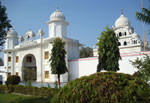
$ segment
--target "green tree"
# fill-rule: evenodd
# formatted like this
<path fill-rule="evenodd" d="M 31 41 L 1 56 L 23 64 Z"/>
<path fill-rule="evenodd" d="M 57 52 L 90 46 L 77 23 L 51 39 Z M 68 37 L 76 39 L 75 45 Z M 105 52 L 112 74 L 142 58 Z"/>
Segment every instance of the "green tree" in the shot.
<path fill-rule="evenodd" d="M 65 47 L 65 42 L 63 42 L 60 38 L 56 38 L 54 41 L 52 50 L 51 51 L 51 58 L 50 59 L 51 63 L 50 63 L 52 74 L 57 74 L 58 78 L 58 85 L 60 88 L 60 75 L 66 73 L 68 71 L 66 65 L 65 56 L 66 52 L 65 49 L 64 45 Z"/>
<path fill-rule="evenodd" d="M 147 24 L 150 24 L 150 10 L 146 9 L 147 8 L 142 8 L 142 11 L 140 12 L 136 12 L 136 18 L 141 21 L 143 21 Z"/>
<path fill-rule="evenodd" d="M 91 57 L 93 56 L 93 49 L 88 47 L 82 47 L 80 50 L 80 58 Z"/>
<path fill-rule="evenodd" d="M 145 56 L 144 57 L 140 59 L 138 57 L 135 61 L 131 61 L 133 66 L 138 69 L 138 72 L 135 72 L 134 75 L 135 76 L 148 83 L 150 80 L 150 57 L 147 55 Z"/>
<path fill-rule="evenodd" d="M 119 69 L 119 64 L 118 62 L 120 58 L 121 60 L 119 49 L 118 47 L 119 45 L 118 37 L 115 36 L 115 33 L 112 28 L 111 30 L 108 25 L 105 30 L 101 33 L 101 36 L 97 39 L 99 40 L 97 44 L 98 48 L 98 55 L 99 55 L 98 59 L 97 72 L 99 72 L 103 70 L 112 71 L 118 71 Z"/>
<path fill-rule="evenodd" d="M 24 81 L 27 81 L 25 82 L 30 81 L 35 81 L 37 77 L 36 73 L 37 74 L 36 72 L 36 68 L 34 68 L 24 67 L 23 71 L 24 73 Z"/>
<path fill-rule="evenodd" d="M 2 48 L 5 41 L 6 35 L 9 28 L 12 27 L 10 23 L 10 19 L 9 21 L 6 13 L 6 8 L 5 7 L 1 5 L 1 0 L 0 3 L 0 52 Z"/>

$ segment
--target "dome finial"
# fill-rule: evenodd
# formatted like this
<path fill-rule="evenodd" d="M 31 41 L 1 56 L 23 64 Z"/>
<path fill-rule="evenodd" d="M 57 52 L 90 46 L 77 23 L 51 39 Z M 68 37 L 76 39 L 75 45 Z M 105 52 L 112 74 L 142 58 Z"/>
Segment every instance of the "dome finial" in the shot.
<path fill-rule="evenodd" d="M 121 8 L 121 15 L 123 15 L 123 8 Z"/>

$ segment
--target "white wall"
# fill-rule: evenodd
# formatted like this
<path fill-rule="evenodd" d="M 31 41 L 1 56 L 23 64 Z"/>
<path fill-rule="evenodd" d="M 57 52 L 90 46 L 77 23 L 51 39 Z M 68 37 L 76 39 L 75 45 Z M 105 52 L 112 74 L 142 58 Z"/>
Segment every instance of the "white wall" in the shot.
<path fill-rule="evenodd" d="M 5 84 L 7 72 L 6 74 L 6 68 L 5 70 L 4 66 L 0 66 L 0 74 L 2 77 L 2 84 Z"/>
<path fill-rule="evenodd" d="M 98 59 L 97 57 L 92 57 L 88 58 L 84 58 L 82 59 L 70 60 L 69 63 L 69 80 L 72 80 L 76 78 L 80 78 L 81 76 L 90 75 L 94 73 L 96 73 L 97 69 Z M 132 74 L 137 71 L 137 69 L 133 67 L 130 61 L 131 59 L 131 61 L 135 61 L 136 58 L 141 58 L 146 55 L 143 54 L 145 54 L 150 55 L 150 51 L 148 52 L 142 52 L 129 54 L 125 54 L 121 55 L 122 57 L 123 58 L 119 61 L 120 69 L 118 72 L 120 72 L 128 74 Z"/>

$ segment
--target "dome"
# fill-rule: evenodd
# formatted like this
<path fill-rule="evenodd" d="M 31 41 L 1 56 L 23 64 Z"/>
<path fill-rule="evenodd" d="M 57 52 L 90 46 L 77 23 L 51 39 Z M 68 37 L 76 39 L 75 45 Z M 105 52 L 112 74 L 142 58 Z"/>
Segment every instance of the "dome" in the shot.
<path fill-rule="evenodd" d="M 31 38 L 35 36 L 35 33 L 31 30 L 29 30 L 25 35 L 25 37 L 26 39 Z"/>
<path fill-rule="evenodd" d="M 116 28 L 125 27 L 130 27 L 130 22 L 127 17 L 126 18 L 123 14 L 123 9 L 121 15 L 117 20 L 116 19 L 115 26 Z"/>
<path fill-rule="evenodd" d="M 7 33 L 7 36 L 5 37 L 10 38 L 17 38 L 18 33 L 12 28 L 11 27 Z"/>
<path fill-rule="evenodd" d="M 64 14 L 57 9 L 50 15 L 50 21 L 57 20 L 65 20 L 65 18 Z"/>

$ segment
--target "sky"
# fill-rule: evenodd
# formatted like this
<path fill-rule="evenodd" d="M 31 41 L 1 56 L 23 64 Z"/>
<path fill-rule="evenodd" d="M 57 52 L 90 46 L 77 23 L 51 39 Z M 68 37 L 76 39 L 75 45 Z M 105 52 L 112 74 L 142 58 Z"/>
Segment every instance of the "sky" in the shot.
<path fill-rule="evenodd" d="M 123 8 L 123 12 L 125 16 L 129 19 L 132 27 L 134 27 L 134 30 L 140 35 L 141 39 L 143 39 L 142 28 L 142 22 L 138 21 L 137 20 L 135 14 L 136 16 L 136 11 L 141 11 L 141 0 L 1 0 L 3 6 L 4 5 L 5 6 L 7 10 L 6 10 L 8 17 L 11 21 L 11 23 L 13 27 L 18 33 L 18 35 L 22 35 L 24 36 L 26 32 L 30 29 L 37 34 L 38 30 L 42 28 L 45 34 L 44 37 L 48 37 L 48 27 L 46 23 L 49 19 L 50 15 L 56 10 L 56 7 L 59 7 L 59 10 L 64 14 L 66 19 L 69 23 L 69 25 L 67 29 L 67 36 L 70 38 L 74 39 L 79 40 L 81 44 L 83 44 L 92 48 L 94 47 L 97 41 L 97 39 L 108 24 L 110 28 L 111 27 L 114 26 L 115 22 L 117 19 L 121 14 L 121 8 Z M 148 40 L 149 42 L 150 35 L 148 35 L 148 30 L 149 26 L 145 25 L 146 40 Z M 149 0 L 143 0 L 143 7 L 148 8 L 149 6 Z M 0 54 L 1 58 L 4 55 Z"/>

